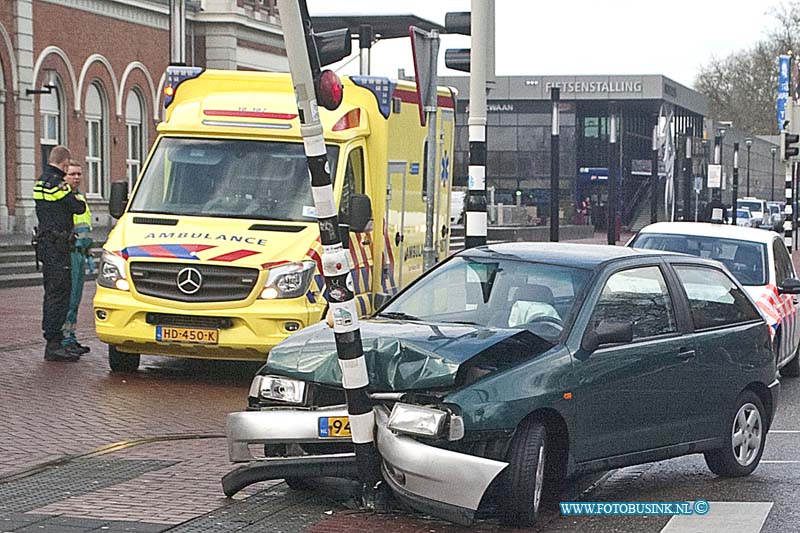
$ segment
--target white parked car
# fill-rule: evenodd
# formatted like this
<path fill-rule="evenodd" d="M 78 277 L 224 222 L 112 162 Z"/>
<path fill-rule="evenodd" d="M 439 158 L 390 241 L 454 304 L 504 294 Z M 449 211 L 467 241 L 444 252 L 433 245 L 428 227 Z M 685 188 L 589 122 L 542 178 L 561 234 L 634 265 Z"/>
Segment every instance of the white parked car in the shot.
<path fill-rule="evenodd" d="M 627 245 L 635 248 L 662 250 L 683 253 L 715 260 L 723 263 L 744 287 L 766 319 L 772 332 L 778 367 L 783 376 L 794 377 L 800 376 L 800 359 L 797 352 L 800 347 L 800 298 L 800 284 L 782 236 L 772 231 L 718 224 L 683 222 L 663 222 L 649 225 L 642 229 Z"/>
<path fill-rule="evenodd" d="M 740 208 L 736 210 L 736 225 L 744 227 L 758 227 L 760 220 L 755 218 L 750 210 L 746 208 Z"/>

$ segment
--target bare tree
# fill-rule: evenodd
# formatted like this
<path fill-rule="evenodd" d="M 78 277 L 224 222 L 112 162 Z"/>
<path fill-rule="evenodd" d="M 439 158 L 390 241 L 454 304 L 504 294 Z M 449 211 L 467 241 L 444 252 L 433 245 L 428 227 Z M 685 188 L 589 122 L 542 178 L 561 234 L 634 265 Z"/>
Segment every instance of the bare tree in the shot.
<path fill-rule="evenodd" d="M 782 3 L 770 12 L 777 24 L 767 32 L 767 36 L 748 49 L 736 52 L 723 59 L 714 58 L 700 69 L 695 81 L 695 89 L 709 97 L 710 117 L 722 120 L 732 120 L 737 127 L 755 134 L 779 134 L 777 119 L 778 56 L 793 51 L 800 56 L 800 2 L 794 1 L 787 4 Z"/>

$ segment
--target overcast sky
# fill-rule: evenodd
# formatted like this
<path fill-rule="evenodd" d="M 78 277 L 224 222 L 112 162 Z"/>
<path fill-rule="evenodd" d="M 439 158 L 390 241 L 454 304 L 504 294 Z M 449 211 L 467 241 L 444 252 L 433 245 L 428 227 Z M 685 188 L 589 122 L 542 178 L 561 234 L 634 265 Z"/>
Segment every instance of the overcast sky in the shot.
<path fill-rule="evenodd" d="M 723 57 L 754 44 L 776 21 L 769 12 L 781 4 L 778 0 L 576 0 L 546 1 L 538 0 L 496 0 L 496 75 L 662 74 L 690 87 L 700 67 L 714 57 Z M 381 0 L 307 0 L 311 15 L 336 14 L 414 14 L 443 25 L 445 13 L 449 11 L 470 11 L 470 0 L 405 0 L 401 2 Z M 409 39 L 394 39 L 377 43 L 372 50 L 372 74 L 396 78 L 398 68 L 405 68 L 407 74 L 414 74 Z M 441 40 L 439 75 L 462 74 L 445 69 L 443 60 L 445 48 L 469 48 L 469 36 L 444 35 Z M 356 58 L 344 67 L 335 66 L 340 73 L 358 74 L 359 62 Z"/>

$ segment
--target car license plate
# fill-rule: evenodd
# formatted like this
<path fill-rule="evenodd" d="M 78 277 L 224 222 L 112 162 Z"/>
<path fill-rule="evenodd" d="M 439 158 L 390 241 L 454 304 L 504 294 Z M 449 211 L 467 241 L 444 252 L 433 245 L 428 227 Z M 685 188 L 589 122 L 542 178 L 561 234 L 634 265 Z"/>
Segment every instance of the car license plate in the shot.
<path fill-rule="evenodd" d="M 350 423 L 348 417 L 320 417 L 318 420 L 319 437 L 325 438 L 346 437 L 351 437 Z"/>
<path fill-rule="evenodd" d="M 219 330 L 215 329 L 185 328 L 181 327 L 156 326 L 156 331 L 155 336 L 157 341 L 168 342 L 181 342 L 201 344 L 218 344 L 218 338 Z"/>

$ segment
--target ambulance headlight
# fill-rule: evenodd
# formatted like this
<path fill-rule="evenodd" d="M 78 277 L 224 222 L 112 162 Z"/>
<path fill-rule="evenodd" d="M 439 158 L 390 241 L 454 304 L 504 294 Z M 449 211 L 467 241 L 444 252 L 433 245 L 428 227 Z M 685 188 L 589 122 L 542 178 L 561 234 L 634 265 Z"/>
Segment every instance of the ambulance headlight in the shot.
<path fill-rule="evenodd" d="M 316 266 L 316 263 L 312 261 L 303 261 L 278 266 L 274 268 L 270 269 L 266 283 L 260 295 L 261 299 L 278 299 L 293 298 L 302 296 L 307 292 L 312 281 Z"/>
<path fill-rule="evenodd" d="M 296 404 L 302 404 L 304 400 L 305 388 L 305 382 L 287 378 L 275 376 L 265 376 L 257 375 L 254 379 L 251 385 L 249 395 L 259 399 Z"/>
<path fill-rule="evenodd" d="M 108 251 L 104 250 L 102 254 L 98 269 L 97 282 L 99 286 L 121 290 L 125 291 L 129 290 L 129 284 L 126 278 L 125 260 L 120 256 Z"/>

